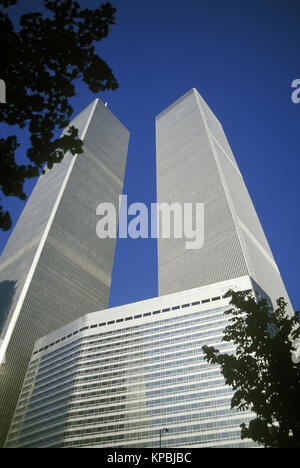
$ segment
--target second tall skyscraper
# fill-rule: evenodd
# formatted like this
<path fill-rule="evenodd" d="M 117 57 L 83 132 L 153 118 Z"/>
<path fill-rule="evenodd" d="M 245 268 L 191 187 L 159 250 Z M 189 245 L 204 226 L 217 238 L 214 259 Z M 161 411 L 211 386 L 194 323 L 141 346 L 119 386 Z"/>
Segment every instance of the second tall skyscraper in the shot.
<path fill-rule="evenodd" d="M 280 295 L 290 302 L 279 271 L 234 156 L 224 133 L 222 126 L 196 89 L 192 89 L 160 114 L 156 120 L 157 152 L 157 201 L 169 203 L 203 203 L 205 211 L 204 220 L 204 244 L 200 250 L 186 250 L 185 239 L 158 239 L 158 266 L 159 294 L 162 295 L 249 275 L 252 279 L 256 290 L 269 296 L 274 303 Z M 291 304 L 288 309 L 292 312 Z"/>

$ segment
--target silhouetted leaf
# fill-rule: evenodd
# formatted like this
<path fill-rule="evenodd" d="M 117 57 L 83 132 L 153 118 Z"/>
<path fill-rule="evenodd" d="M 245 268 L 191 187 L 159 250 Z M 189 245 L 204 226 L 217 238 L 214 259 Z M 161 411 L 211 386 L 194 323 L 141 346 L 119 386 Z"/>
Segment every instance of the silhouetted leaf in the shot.
<path fill-rule="evenodd" d="M 21 128 L 27 127 L 30 133 L 30 147 L 27 151 L 28 165 L 19 166 L 15 159 L 15 152 L 18 146 L 17 136 L 13 135 L 0 140 L 0 188 L 5 196 L 16 196 L 22 199 L 26 198 L 23 188 L 25 180 L 43 173 L 46 167 L 51 168 L 62 160 L 67 152 L 74 154 L 82 153 L 82 143 L 75 128 L 69 129 L 67 134 L 59 138 L 62 130 L 68 126 L 73 112 L 69 99 L 75 95 L 75 80 L 80 79 L 87 84 L 92 93 L 117 88 L 118 84 L 109 66 L 95 53 L 94 44 L 107 36 L 111 27 L 115 22 L 115 10 L 110 3 L 105 3 L 97 9 L 82 8 L 78 2 L 71 0 L 60 0 L 52 1 L 44 0 L 44 5 L 49 12 L 47 17 L 38 12 L 21 15 L 19 28 L 15 28 L 6 10 L 0 11 L 0 43 L 5 45 L 5 56 L 1 60 L 1 79 L 5 80 L 7 91 L 7 104 L 0 105 L 0 121 L 10 125 L 17 125 Z M 9 214 L 0 204 L 0 228 L 5 230 L 10 229 L 11 223 Z M 12 0 L 0 0 L 0 4 L 5 8 L 17 2 Z"/>
<path fill-rule="evenodd" d="M 241 438 L 250 438 L 266 447 L 277 447 L 300 448 L 300 364 L 293 361 L 292 354 L 294 347 L 294 341 L 300 338 L 300 329 L 296 317 L 289 317 L 286 312 L 286 303 L 282 297 L 277 300 L 277 307 L 275 311 L 265 299 L 257 302 L 253 295 L 242 292 L 235 292 L 231 290 L 225 295 L 232 298 L 230 304 L 234 306 L 224 314 L 232 317 L 224 331 L 224 341 L 233 343 L 236 350 L 235 354 L 222 354 L 215 348 L 204 346 L 203 351 L 208 362 L 219 365 L 227 385 L 231 386 L 235 392 L 231 402 L 231 406 L 240 410 L 250 409 L 258 416 L 247 425 L 241 424 Z"/>

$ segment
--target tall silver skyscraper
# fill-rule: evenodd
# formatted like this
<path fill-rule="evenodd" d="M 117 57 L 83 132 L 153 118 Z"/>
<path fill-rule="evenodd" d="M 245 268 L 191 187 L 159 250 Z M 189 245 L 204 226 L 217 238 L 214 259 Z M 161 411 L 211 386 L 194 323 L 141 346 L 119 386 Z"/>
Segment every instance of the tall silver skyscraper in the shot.
<path fill-rule="evenodd" d="M 280 295 L 290 302 L 279 271 L 234 156 L 224 133 L 222 126 L 196 89 L 192 89 L 160 114 L 156 120 L 157 154 L 157 203 L 166 202 L 170 204 L 175 203 L 199 202 L 204 203 L 204 246 L 198 250 L 186 250 L 185 239 L 158 239 L 158 264 L 159 294 L 162 295 L 248 275 L 253 279 L 257 292 L 263 291 L 274 302 Z"/>
<path fill-rule="evenodd" d="M 129 137 L 128 131 L 110 111 L 97 99 L 78 115 L 71 124 L 78 128 L 80 137 L 84 140 L 84 153 L 74 157 L 70 154 L 59 164 L 40 178 L 9 240 L 0 260 L 0 332 L 2 357 L 6 355 L 6 362 L 0 365 L 0 440 L 2 446 L 14 410 L 31 353 L 36 339 L 85 314 L 108 306 L 116 239 L 99 239 L 96 234 L 96 206 L 103 201 L 117 205 L 119 196 L 122 192 Z"/>

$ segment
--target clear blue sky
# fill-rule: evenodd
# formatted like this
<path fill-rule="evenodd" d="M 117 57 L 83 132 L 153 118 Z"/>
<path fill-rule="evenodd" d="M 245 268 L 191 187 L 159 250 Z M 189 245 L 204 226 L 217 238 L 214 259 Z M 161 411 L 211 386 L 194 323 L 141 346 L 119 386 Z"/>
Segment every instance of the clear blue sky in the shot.
<path fill-rule="evenodd" d="M 291 100 L 291 82 L 300 76 L 299 48 L 300 38 L 300 2 L 292 0 L 238 0 L 183 1 L 171 0 L 117 0 L 111 2 L 117 9 L 117 22 L 107 39 L 98 44 L 97 50 L 114 71 L 120 86 L 116 91 L 104 93 L 97 96 L 103 101 L 108 101 L 109 108 L 131 132 L 124 191 L 128 196 L 129 202 L 140 201 L 150 204 L 156 197 L 155 174 L 155 116 L 192 87 L 197 88 L 222 123 L 241 170 L 295 309 L 300 309 L 300 291 L 298 279 L 299 255 L 299 174 L 300 170 L 299 143 L 300 104 L 293 104 Z M 155 240 L 127 240 L 118 240 L 110 304 L 112 306 L 139 300 L 157 295 L 157 254 Z M 77 97 L 72 100 L 75 114 L 96 97 L 80 84 Z M 11 198 L 6 203 L 12 211 L 15 224 L 24 206 L 24 202 Z M 0 233 L 0 250 L 4 247 L 10 233 Z M 26 9 L 30 11 L 42 2 L 26 1 Z M 97 8 L 99 2 L 91 0 L 80 2 Z M 29 194 L 32 189 L 32 182 L 26 186 Z"/>

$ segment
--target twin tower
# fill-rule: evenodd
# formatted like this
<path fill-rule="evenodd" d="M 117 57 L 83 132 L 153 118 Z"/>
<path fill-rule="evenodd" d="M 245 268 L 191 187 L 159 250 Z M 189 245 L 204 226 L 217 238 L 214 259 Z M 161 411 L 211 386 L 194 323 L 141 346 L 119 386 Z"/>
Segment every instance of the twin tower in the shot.
<path fill-rule="evenodd" d="M 97 98 L 72 121 L 84 143 L 84 154 L 76 156 L 67 155 L 63 161 L 39 179 L 0 259 L 0 336 L 1 340 L 0 397 L 1 442 L 3 446 L 35 342 L 39 338 L 88 313 L 107 308 L 108 306 L 115 249 L 115 238 L 98 239 L 96 232 L 96 207 L 103 202 L 109 202 L 118 207 L 119 196 L 122 192 L 129 138 L 129 132 L 110 111 Z M 278 269 L 238 167 L 220 123 L 196 90 L 192 89 L 160 114 L 156 119 L 157 165 L 157 203 L 204 203 L 204 245 L 198 250 L 185 249 L 185 238 L 158 238 L 158 262 L 159 296 L 165 295 L 248 276 L 255 291 L 274 300 L 280 296 L 288 297 Z"/>

